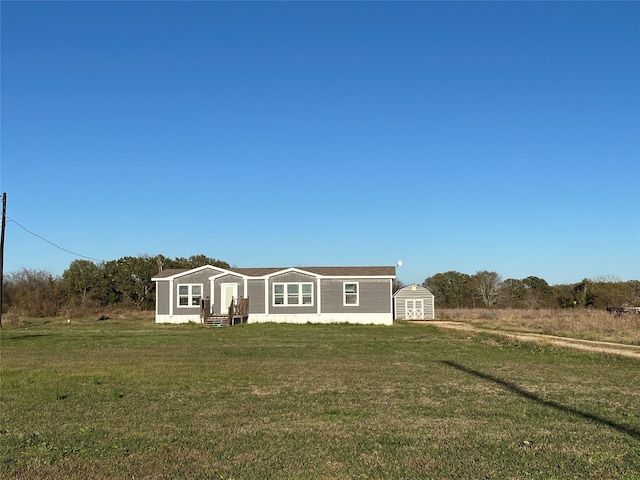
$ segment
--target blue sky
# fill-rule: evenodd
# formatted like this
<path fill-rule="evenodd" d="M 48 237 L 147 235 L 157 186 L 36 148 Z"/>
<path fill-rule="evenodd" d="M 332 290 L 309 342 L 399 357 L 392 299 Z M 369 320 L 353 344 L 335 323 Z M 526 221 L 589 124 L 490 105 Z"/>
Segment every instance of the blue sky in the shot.
<path fill-rule="evenodd" d="M 440 272 L 492 270 L 509 279 L 536 275 L 555 285 L 601 276 L 640 279 L 640 2 L 1 2 L 1 188 L 8 196 L 4 272 L 28 268 L 61 274 L 76 257 L 23 230 L 17 223 L 66 250 L 104 261 L 146 254 L 174 257 L 204 254 L 240 267 L 326 265 L 391 265 L 403 261 L 397 277 L 409 284 Z"/>

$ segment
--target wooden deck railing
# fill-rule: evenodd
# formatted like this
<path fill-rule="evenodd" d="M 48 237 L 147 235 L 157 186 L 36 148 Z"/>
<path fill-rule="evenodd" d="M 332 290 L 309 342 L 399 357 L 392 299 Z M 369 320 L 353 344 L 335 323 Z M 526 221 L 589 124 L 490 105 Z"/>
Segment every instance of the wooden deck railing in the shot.
<path fill-rule="evenodd" d="M 205 299 L 201 300 L 200 309 L 200 316 L 202 324 L 209 326 L 230 326 L 247 322 L 249 313 L 249 298 L 240 297 L 236 302 L 236 298 L 232 298 L 227 314 L 215 314 L 211 313 L 211 305 L 208 297 Z"/>

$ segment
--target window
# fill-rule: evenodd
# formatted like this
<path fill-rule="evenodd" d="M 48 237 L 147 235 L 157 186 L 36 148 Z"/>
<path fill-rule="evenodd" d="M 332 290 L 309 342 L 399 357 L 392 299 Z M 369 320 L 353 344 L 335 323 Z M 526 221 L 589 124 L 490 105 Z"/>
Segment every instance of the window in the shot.
<path fill-rule="evenodd" d="M 298 284 L 290 284 L 286 286 L 287 288 L 287 300 L 286 304 L 291 305 L 299 304 L 300 296 L 299 297 L 300 285 Z"/>
<path fill-rule="evenodd" d="M 311 305 L 313 304 L 312 285 L 311 283 L 303 283 L 305 284 L 301 284 L 302 294 L 302 304 L 305 305 Z"/>
<path fill-rule="evenodd" d="M 343 285 L 343 300 L 345 306 L 359 306 L 359 284 L 356 282 L 345 283 Z"/>
<path fill-rule="evenodd" d="M 284 305 L 284 297 L 285 285 L 283 284 L 274 284 L 274 305 Z"/>
<path fill-rule="evenodd" d="M 313 283 L 275 283 L 273 286 L 273 305 L 280 305 L 289 306 L 294 305 L 313 305 Z"/>
<path fill-rule="evenodd" d="M 191 307 L 200 305 L 200 300 L 202 296 L 202 284 L 183 284 L 178 286 L 178 307 Z"/>

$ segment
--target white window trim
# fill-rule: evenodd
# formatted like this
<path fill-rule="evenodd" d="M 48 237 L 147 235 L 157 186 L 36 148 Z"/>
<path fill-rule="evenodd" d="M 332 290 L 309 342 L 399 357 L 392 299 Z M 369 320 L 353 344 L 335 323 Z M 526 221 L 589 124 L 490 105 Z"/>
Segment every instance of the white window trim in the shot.
<path fill-rule="evenodd" d="M 197 296 L 202 300 L 204 292 L 203 284 L 199 283 L 188 284 L 185 283 L 177 285 L 177 308 L 199 308 L 200 304 L 200 300 L 197 305 L 192 305 L 194 297 L 193 292 L 193 286 L 199 286 L 201 294 Z M 180 305 L 180 298 L 186 296 L 184 295 L 180 295 L 180 288 L 185 286 L 189 287 L 188 288 L 188 292 L 187 296 L 188 300 L 188 305 Z"/>
<path fill-rule="evenodd" d="M 359 282 L 355 281 L 345 281 L 347 282 L 343 282 L 343 306 L 348 307 L 357 307 L 359 306 L 359 302 L 360 292 Z M 357 285 L 356 286 L 356 302 L 354 303 L 347 303 L 346 298 L 347 300 L 347 296 L 346 287 L 347 285 L 351 285 L 353 284 Z M 348 294 L 353 295 L 353 292 Z"/>
<path fill-rule="evenodd" d="M 274 282 L 272 285 L 272 306 L 277 307 L 314 307 L 314 282 Z M 288 301 L 288 285 L 298 285 L 298 299 L 299 303 L 289 304 Z M 309 285 L 311 288 L 310 296 L 311 294 L 311 303 L 303 303 L 302 285 Z M 276 303 L 276 285 L 284 285 L 283 303 L 279 304 Z"/>

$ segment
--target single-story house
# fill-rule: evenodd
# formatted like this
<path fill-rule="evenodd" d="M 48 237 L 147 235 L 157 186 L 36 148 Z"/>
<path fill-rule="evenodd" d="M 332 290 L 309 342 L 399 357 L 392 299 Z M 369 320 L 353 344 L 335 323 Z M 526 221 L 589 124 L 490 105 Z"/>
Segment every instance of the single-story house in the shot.
<path fill-rule="evenodd" d="M 249 298 L 247 322 L 314 323 L 346 322 L 350 323 L 391 325 L 393 321 L 393 282 L 396 277 L 395 266 L 256 268 L 232 268 L 228 269 L 207 265 L 189 270 L 168 269 L 159 273 L 151 279 L 156 282 L 156 323 L 176 323 L 201 322 L 203 304 L 208 310 L 207 315 L 226 315 L 233 302 Z"/>
<path fill-rule="evenodd" d="M 435 319 L 434 297 L 433 293 L 427 288 L 414 284 L 402 288 L 395 292 L 393 296 L 394 310 L 394 319 Z"/>

